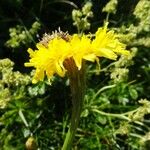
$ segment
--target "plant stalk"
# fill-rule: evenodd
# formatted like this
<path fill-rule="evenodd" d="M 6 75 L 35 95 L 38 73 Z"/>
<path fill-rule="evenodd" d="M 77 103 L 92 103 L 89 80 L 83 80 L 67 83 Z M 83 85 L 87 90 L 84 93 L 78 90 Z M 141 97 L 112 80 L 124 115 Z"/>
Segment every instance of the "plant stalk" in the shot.
<path fill-rule="evenodd" d="M 72 146 L 73 140 L 75 136 L 76 130 L 78 126 L 80 118 L 81 111 L 82 109 L 83 103 L 85 92 L 85 68 L 84 63 L 83 61 L 82 67 L 79 71 L 75 65 L 70 71 L 68 74 L 69 75 L 70 83 L 72 98 L 72 106 L 73 104 L 72 113 L 70 126 L 69 128 L 63 145 L 62 150 L 70 150 Z"/>

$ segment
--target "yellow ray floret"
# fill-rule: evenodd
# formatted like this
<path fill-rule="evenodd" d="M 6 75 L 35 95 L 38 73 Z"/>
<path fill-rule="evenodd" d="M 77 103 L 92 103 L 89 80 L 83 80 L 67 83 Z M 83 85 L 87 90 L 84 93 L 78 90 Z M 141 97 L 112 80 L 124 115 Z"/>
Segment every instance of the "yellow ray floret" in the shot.
<path fill-rule="evenodd" d="M 107 31 L 107 23 L 103 28 L 99 28 L 96 33 L 94 39 L 92 39 L 85 35 L 80 36 L 76 34 L 75 34 L 68 38 L 70 40 L 66 40 L 59 36 L 52 39 L 48 42 L 46 46 L 41 43 L 36 44 L 37 50 L 33 51 L 30 47 L 28 50 L 29 55 L 30 53 L 30 61 L 26 63 L 25 64 L 26 67 L 32 67 L 36 68 L 35 74 L 33 78 L 33 83 L 35 83 L 43 80 L 45 75 L 50 79 L 54 74 L 57 74 L 62 77 L 64 76 L 66 71 L 67 71 L 64 65 L 64 61 L 71 58 L 75 63 L 75 64 L 79 70 L 81 69 L 82 65 L 82 59 L 93 62 L 99 58 L 97 57 L 105 57 L 114 60 L 117 58 L 117 54 L 123 54 L 127 55 L 130 53 L 126 50 L 125 49 L 125 45 L 119 41 L 116 34 L 112 31 Z"/>

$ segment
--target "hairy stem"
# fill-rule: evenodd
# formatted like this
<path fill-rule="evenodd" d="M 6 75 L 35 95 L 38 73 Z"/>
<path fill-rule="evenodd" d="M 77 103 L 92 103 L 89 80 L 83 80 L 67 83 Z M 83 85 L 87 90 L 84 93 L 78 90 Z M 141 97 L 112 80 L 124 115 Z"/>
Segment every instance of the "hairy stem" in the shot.
<path fill-rule="evenodd" d="M 63 145 L 62 150 L 69 150 L 71 149 L 73 140 L 75 136 L 76 130 L 78 126 L 83 103 L 85 90 L 85 76 L 84 63 L 79 71 L 75 65 L 74 68 L 69 73 L 70 84 L 72 96 L 72 106 L 73 104 L 72 112 L 71 121 L 69 129 L 67 134 Z"/>

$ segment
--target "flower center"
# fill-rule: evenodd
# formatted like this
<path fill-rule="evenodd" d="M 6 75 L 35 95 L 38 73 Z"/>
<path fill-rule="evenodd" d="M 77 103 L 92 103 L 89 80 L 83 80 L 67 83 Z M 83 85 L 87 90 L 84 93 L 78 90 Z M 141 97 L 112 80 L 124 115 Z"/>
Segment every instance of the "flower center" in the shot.
<path fill-rule="evenodd" d="M 68 32 L 64 32 L 59 29 L 61 28 L 58 28 L 58 32 L 56 29 L 53 33 L 52 31 L 52 34 L 49 34 L 45 33 L 39 43 L 40 43 L 47 48 L 48 46 L 49 41 L 53 40 L 55 38 L 61 38 L 66 41 L 69 42 L 70 40 L 70 34 L 69 36 Z"/>

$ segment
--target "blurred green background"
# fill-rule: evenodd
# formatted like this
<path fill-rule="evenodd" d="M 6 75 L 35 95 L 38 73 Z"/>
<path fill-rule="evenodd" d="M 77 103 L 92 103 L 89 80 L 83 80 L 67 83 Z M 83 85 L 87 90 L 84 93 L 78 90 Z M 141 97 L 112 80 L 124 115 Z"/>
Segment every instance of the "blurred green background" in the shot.
<path fill-rule="evenodd" d="M 63 0 L 0 0 L 0 150 L 57 150 L 61 149 L 68 127 L 71 111 L 71 96 L 67 78 L 61 78 L 55 75 L 51 86 L 46 80 L 33 85 L 31 82 L 33 74 L 33 68 L 25 68 L 24 63 L 28 61 L 29 57 L 27 51 L 29 47 L 35 49 L 36 43 L 40 41 L 44 33 L 51 33 L 60 27 L 63 32 L 67 31 L 71 34 L 79 32 L 89 33 L 93 33 L 107 21 L 109 22 L 109 27 L 119 34 L 120 40 L 127 45 L 127 49 L 131 52 L 131 56 L 120 56 L 116 62 L 100 58 L 101 69 L 96 68 L 96 64 L 89 63 L 87 69 L 87 87 L 84 106 L 80 122 L 72 148 L 74 150 L 149 150 L 150 148 L 150 61 L 150 0 L 73 0 L 75 1 Z"/>

